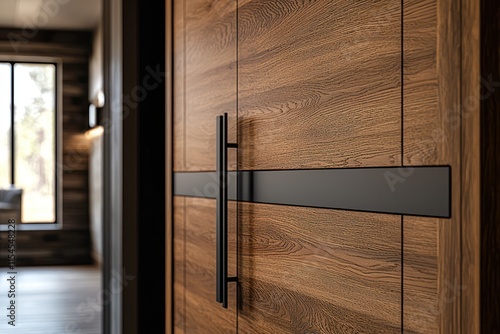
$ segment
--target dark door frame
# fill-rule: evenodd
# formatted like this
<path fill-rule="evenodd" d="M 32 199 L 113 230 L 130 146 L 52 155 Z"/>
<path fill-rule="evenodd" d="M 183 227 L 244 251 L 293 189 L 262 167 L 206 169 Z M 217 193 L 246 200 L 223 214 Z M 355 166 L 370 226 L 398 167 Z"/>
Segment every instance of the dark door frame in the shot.
<path fill-rule="evenodd" d="M 122 51 L 122 0 L 103 0 L 103 40 L 104 92 L 107 100 L 103 109 L 104 142 L 103 205 L 103 258 L 102 287 L 103 301 L 103 334 L 118 334 L 122 332 L 122 291 L 118 290 L 111 294 L 111 281 L 114 272 L 120 272 L 123 266 L 122 241 L 122 177 L 123 173 L 122 164 L 122 136 L 123 128 L 121 120 L 122 107 L 120 103 L 113 103 L 120 100 L 122 92 L 122 64 L 123 60 Z"/>
<path fill-rule="evenodd" d="M 104 128 L 104 174 L 103 279 L 102 283 L 103 311 L 103 334 L 164 333 L 166 323 L 164 319 L 166 303 L 165 264 L 165 198 L 166 194 L 165 181 L 166 176 L 165 167 L 165 86 L 167 82 L 165 67 L 165 2 L 148 3 L 140 0 L 103 0 L 104 90 L 106 101 L 103 111 L 102 124 Z"/>
<path fill-rule="evenodd" d="M 165 208 L 166 221 L 165 232 L 165 279 L 166 283 L 165 300 L 165 323 L 166 329 L 165 333 L 169 333 L 173 332 L 174 307 L 173 300 L 173 268 L 174 264 L 173 257 L 173 184 L 172 180 L 173 166 L 173 91 L 173 0 L 165 0 L 165 59 L 166 63 L 165 67 L 167 75 L 166 79 L 165 100 L 165 149 L 166 153 L 165 184 L 166 189 Z"/>

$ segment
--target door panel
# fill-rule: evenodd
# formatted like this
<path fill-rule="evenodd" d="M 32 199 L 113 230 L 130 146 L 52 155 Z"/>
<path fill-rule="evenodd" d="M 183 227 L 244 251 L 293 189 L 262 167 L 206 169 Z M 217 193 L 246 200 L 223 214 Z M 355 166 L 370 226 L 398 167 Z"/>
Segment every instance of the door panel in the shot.
<path fill-rule="evenodd" d="M 185 88 L 184 131 L 186 171 L 200 171 L 215 170 L 216 123 L 214 118 L 218 115 L 228 112 L 229 142 L 235 142 L 236 136 L 236 0 L 191 0 L 184 2 L 185 10 Z M 231 149 L 229 162 L 231 168 L 235 167 L 235 152 Z"/>
<path fill-rule="evenodd" d="M 236 286 L 232 283 L 228 293 L 229 308 L 225 310 L 215 300 L 215 200 L 174 196 L 174 285 L 173 289 L 174 311 L 174 333 L 236 333 Z M 228 241 L 229 249 L 234 250 L 228 254 L 228 269 L 230 275 L 236 275 L 236 239 L 235 222 L 236 206 L 233 202 L 229 207 Z"/>
<path fill-rule="evenodd" d="M 241 290 L 238 326 L 241 333 L 357 333 L 363 332 L 401 333 L 401 216 L 285 206 L 241 203 L 239 210 L 239 279 Z"/>
<path fill-rule="evenodd" d="M 236 0 L 173 0 L 174 15 L 173 28 L 174 67 L 173 84 L 173 138 L 174 172 L 189 171 L 210 171 L 215 170 L 216 145 L 215 141 L 216 127 L 215 117 L 225 112 L 229 113 L 229 141 L 236 141 L 236 15 Z M 175 331 L 189 333 L 236 333 L 236 284 L 230 284 L 229 299 L 229 307 L 226 311 L 215 300 L 215 200 L 177 197 L 174 213 L 176 218 L 174 234 L 175 269 L 176 281 L 174 288 Z M 234 251 L 229 254 L 229 273 L 236 276 L 235 253 L 236 248 L 235 219 L 236 207 L 230 207 L 229 247 Z M 236 155 L 233 151 L 229 158 L 230 167 L 235 168 Z"/>
<path fill-rule="evenodd" d="M 244 170 L 295 169 L 388 166 L 400 166 L 402 162 L 401 55 L 401 1 L 313 1 L 309 2 L 248 0 L 238 2 L 238 168 Z M 401 216 L 257 204 L 241 204 L 239 208 L 239 281 L 241 285 L 238 325 L 240 333 L 355 333 L 364 332 L 387 333 L 401 332 L 402 297 Z"/>
<path fill-rule="evenodd" d="M 460 164 L 461 158 L 460 145 L 461 129 L 460 70 L 460 2 L 451 0 L 404 0 L 403 16 L 404 26 L 403 46 L 404 68 L 403 106 L 404 117 L 403 153 L 405 166 L 424 165 L 451 165 L 451 219 L 404 217 L 404 330 L 410 333 L 460 333 L 460 300 L 465 288 L 460 284 L 461 248 L 460 185 L 461 169 Z"/>
<path fill-rule="evenodd" d="M 215 297 L 216 276 L 215 272 L 216 264 L 216 228 L 215 224 L 216 204 L 213 199 L 185 198 L 185 288 L 186 308 L 185 312 L 186 322 L 186 333 L 236 333 L 236 284 L 230 284 L 228 303 L 228 308 L 224 309 L 216 301 Z M 234 253 L 236 249 L 235 234 L 235 205 L 229 212 L 228 221 L 232 222 L 227 236 L 233 236 L 228 241 L 229 249 L 233 250 L 229 259 L 228 271 L 230 275 L 235 275 L 236 268 Z"/>
<path fill-rule="evenodd" d="M 173 46 L 173 67 L 174 75 L 172 76 L 173 102 L 173 145 L 173 172 L 185 171 L 185 111 L 185 93 L 184 95 L 185 84 L 184 65 L 185 67 L 184 50 L 185 41 L 184 36 L 184 8 L 183 1 L 179 0 L 173 0 L 173 36 L 172 40 Z"/>
<path fill-rule="evenodd" d="M 238 18 L 238 95 L 239 169 L 288 169 L 338 167 L 397 166 L 401 164 L 401 4 L 400 0 L 374 1 L 280 1 L 249 0 L 239 1 Z"/>
<path fill-rule="evenodd" d="M 185 223 L 185 213 L 184 209 L 185 205 L 185 200 L 183 197 L 175 196 L 173 200 L 173 208 L 174 212 L 173 225 L 173 255 L 174 259 L 173 280 L 173 292 L 174 296 L 173 300 L 174 308 L 174 328 L 173 332 L 181 334 L 185 332 L 185 296 L 184 292 L 185 286 L 185 241 L 184 237 Z"/>
<path fill-rule="evenodd" d="M 438 243 L 438 220 L 429 218 L 419 217 L 404 217 L 404 298 L 403 302 L 404 308 L 404 323 L 405 333 L 439 333 L 439 308 L 443 307 L 437 303 L 438 282 L 438 259 L 439 251 L 437 247 Z"/>
<path fill-rule="evenodd" d="M 215 169 L 215 115 L 229 113 L 229 142 L 238 142 L 238 165 L 234 149 L 229 150 L 230 169 L 253 170 L 306 169 L 386 166 L 447 165 L 451 167 L 452 201 L 452 219 L 440 219 L 262 204 L 242 203 L 230 205 L 230 276 L 238 274 L 239 296 L 237 304 L 235 283 L 230 283 L 229 309 L 225 310 L 215 300 L 215 200 L 177 196 L 174 202 L 174 275 L 175 331 L 190 333 L 236 333 L 276 333 L 396 333 L 458 333 L 460 321 L 460 228 L 460 107 L 460 2 L 451 0 L 357 1 L 174 0 L 174 172 L 211 171 Z M 405 172 L 402 183 L 411 173 Z M 238 266 L 235 254 L 238 247 Z"/>

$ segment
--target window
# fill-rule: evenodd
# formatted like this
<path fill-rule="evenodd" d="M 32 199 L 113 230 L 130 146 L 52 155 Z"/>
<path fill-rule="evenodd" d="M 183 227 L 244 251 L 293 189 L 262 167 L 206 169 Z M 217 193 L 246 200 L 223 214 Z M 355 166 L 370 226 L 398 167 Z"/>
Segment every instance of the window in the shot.
<path fill-rule="evenodd" d="M 47 63 L 7 62 L 0 62 L 0 189 L 6 189 L 14 187 L 22 190 L 21 205 L 21 223 L 56 223 L 57 193 L 56 156 L 56 65 Z"/>

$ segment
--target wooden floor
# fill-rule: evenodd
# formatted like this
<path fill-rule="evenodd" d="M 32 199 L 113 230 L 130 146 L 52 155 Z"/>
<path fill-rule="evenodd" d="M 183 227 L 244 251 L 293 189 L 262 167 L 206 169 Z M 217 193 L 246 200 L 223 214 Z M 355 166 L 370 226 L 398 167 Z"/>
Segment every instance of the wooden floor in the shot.
<path fill-rule="evenodd" d="M 17 267 L 16 298 L 16 327 L 8 325 L 7 310 L 10 300 L 7 296 L 9 288 L 7 268 L 0 268 L 0 333 L 61 334 L 71 333 L 90 334 L 101 334 L 102 304 L 98 295 L 101 284 L 101 273 L 98 266 L 55 266 L 53 267 Z"/>

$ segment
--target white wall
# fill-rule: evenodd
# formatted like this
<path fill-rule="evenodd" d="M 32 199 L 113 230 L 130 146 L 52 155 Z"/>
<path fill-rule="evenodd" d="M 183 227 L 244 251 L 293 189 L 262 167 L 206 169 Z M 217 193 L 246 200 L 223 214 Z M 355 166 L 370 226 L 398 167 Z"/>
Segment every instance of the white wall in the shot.
<path fill-rule="evenodd" d="M 95 261 L 101 263 L 103 254 L 102 252 L 103 224 L 103 200 L 102 196 L 103 192 L 103 136 L 98 127 L 93 129 L 88 132 L 88 137 L 91 143 L 91 148 L 89 154 L 89 206 L 90 228 L 92 243 L 92 255 Z M 100 108 L 103 107 L 104 102 L 103 85 L 103 24 L 101 19 L 99 24 L 94 33 L 93 40 L 92 53 L 89 62 L 89 102 Z"/>
<path fill-rule="evenodd" d="M 102 125 L 87 132 L 87 136 L 91 143 L 91 147 L 89 155 L 89 203 L 90 211 L 89 215 L 90 219 L 90 228 L 92 243 L 92 255 L 95 261 L 102 264 L 102 254 L 103 210 L 103 142 Z"/>
<path fill-rule="evenodd" d="M 93 39 L 93 50 L 89 62 L 89 102 L 92 103 L 98 107 L 102 107 L 102 103 L 105 101 L 97 101 L 100 93 L 102 97 L 103 87 L 103 25 L 101 20 L 94 34 Z"/>

